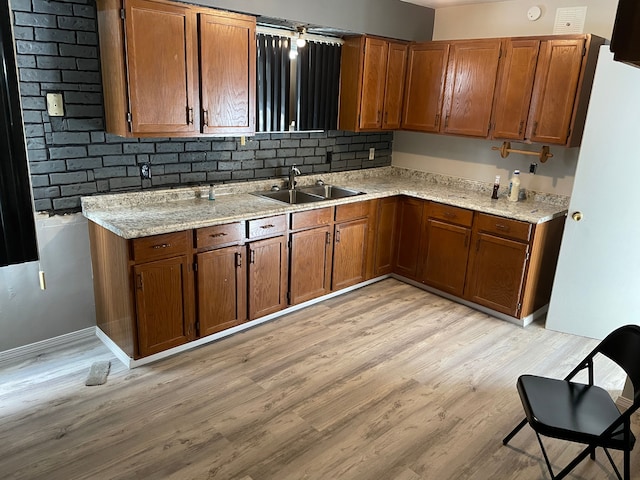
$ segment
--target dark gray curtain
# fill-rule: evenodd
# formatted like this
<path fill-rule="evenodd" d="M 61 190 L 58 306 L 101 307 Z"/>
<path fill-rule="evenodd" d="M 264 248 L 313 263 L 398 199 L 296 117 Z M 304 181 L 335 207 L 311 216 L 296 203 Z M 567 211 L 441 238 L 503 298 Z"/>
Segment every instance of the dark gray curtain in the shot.
<path fill-rule="evenodd" d="M 12 37 L 8 1 L 0 2 L 0 160 L 0 267 L 38 259 L 36 235 L 27 160 L 19 98 L 19 91 Z"/>
<path fill-rule="evenodd" d="M 308 41 L 306 46 L 299 49 L 297 78 L 298 82 L 297 100 L 298 124 L 300 130 L 333 130 L 337 128 L 341 46 L 336 44 L 328 44 Z"/>
<path fill-rule="evenodd" d="M 288 131 L 290 122 L 290 104 L 291 64 L 289 56 L 289 38 L 263 34 L 257 34 L 257 77 L 256 128 L 257 132 L 282 131 Z"/>

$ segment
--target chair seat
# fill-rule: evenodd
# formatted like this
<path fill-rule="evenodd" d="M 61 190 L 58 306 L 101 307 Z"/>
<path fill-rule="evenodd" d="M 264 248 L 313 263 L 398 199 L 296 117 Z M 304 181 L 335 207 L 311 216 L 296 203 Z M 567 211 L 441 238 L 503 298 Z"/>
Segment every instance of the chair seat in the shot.
<path fill-rule="evenodd" d="M 620 411 L 607 391 L 599 387 L 567 381 L 530 375 L 524 375 L 518 378 L 517 386 L 528 422 L 535 431 L 543 435 L 586 444 L 621 450 L 625 449 L 622 425 L 611 438 L 605 439 L 598 438 L 620 415 Z M 632 449 L 636 438 L 630 433 L 630 441 L 626 448 Z"/>

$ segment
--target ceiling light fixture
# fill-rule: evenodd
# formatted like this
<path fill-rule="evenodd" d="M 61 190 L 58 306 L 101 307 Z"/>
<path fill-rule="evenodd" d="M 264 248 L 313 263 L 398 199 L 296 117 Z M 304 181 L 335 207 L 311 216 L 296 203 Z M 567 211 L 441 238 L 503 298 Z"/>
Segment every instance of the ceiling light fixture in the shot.
<path fill-rule="evenodd" d="M 305 40 L 304 36 L 306 33 L 306 28 L 304 27 L 298 27 L 297 29 L 298 33 L 296 41 L 296 44 L 298 48 L 303 48 L 306 44 L 306 38 Z"/>

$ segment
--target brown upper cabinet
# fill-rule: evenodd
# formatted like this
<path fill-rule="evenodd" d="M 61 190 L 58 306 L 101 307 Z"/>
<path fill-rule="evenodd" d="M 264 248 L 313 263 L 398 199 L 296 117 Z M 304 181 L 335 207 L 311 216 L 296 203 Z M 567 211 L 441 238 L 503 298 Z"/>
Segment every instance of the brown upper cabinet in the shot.
<path fill-rule="evenodd" d="M 492 138 L 520 140 L 524 139 L 536 68 L 540 44 L 538 40 L 509 40 L 504 41 L 504 57 L 500 66 L 494 104 Z"/>
<path fill-rule="evenodd" d="M 342 48 L 340 86 L 339 128 L 343 130 L 360 131 L 370 131 L 399 128 L 403 101 L 406 64 L 407 43 L 366 36 L 348 37 Z"/>
<path fill-rule="evenodd" d="M 97 0 L 98 18 L 107 132 L 129 137 L 144 137 L 216 135 L 247 135 L 255 132 L 255 65 L 256 61 L 255 18 L 221 11 L 159 0 Z"/>
<path fill-rule="evenodd" d="M 490 127 L 491 114 L 501 48 L 501 40 L 491 40 L 451 42 L 443 107 L 444 123 L 439 130 L 443 133 L 480 137 L 487 137 Z"/>
<path fill-rule="evenodd" d="M 409 45 L 408 61 L 405 91 L 405 99 L 402 117 L 402 129 L 426 132 L 435 132 L 439 131 L 449 53 L 449 44 L 442 42 L 430 42 Z"/>

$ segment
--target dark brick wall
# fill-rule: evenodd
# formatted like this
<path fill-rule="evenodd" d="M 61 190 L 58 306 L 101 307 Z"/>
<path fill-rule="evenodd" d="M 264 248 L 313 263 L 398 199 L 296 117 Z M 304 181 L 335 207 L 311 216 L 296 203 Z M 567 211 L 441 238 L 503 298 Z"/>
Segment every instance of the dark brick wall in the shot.
<path fill-rule="evenodd" d="M 302 173 L 331 172 L 384 166 L 391 164 L 392 133 L 362 134 L 340 131 L 297 133 L 258 134 L 254 137 L 247 137 L 245 146 L 236 138 L 160 139 L 126 139 L 104 132 L 102 93 L 95 0 L 11 0 L 27 146 L 36 210 L 56 212 L 80 210 L 80 196 L 99 193 L 193 184 L 243 181 L 284 176 L 289 165 L 298 164 Z M 46 110 L 46 93 L 63 93 L 65 117 L 49 117 Z M 151 180 L 141 180 L 139 166 L 150 162 L 152 175 Z M 368 161 L 370 147 L 376 148 L 376 160 Z M 327 152 L 332 152 L 332 160 L 327 163 Z"/>

